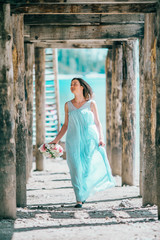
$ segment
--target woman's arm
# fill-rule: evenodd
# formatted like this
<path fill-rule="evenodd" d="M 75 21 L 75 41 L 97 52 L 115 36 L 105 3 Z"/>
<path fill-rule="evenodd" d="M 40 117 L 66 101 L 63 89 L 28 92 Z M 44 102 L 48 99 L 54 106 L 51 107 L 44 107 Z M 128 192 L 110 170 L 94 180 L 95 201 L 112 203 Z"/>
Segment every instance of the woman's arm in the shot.
<path fill-rule="evenodd" d="M 65 121 L 61 129 L 55 139 L 48 144 L 54 143 L 57 144 L 62 137 L 63 137 L 67 130 L 68 126 L 68 105 L 69 104 L 65 103 Z"/>
<path fill-rule="evenodd" d="M 94 119 L 99 135 L 99 147 L 100 145 L 105 146 L 103 134 L 101 122 L 100 123 L 98 112 L 96 103 L 93 101 L 91 103 L 91 111 L 92 111 L 94 115 Z"/>

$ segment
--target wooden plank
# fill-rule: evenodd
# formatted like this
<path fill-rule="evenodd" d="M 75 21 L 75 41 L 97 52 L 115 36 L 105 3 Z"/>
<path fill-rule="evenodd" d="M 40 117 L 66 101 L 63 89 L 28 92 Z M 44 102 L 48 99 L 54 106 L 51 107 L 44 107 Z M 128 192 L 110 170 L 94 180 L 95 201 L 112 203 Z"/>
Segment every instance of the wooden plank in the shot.
<path fill-rule="evenodd" d="M 144 23 L 144 14 L 140 13 L 141 14 L 136 13 L 138 14 L 117 14 L 119 15 L 115 14 L 112 15 L 108 14 L 103 14 L 102 13 L 101 18 L 100 22 L 104 24 L 131 24 L 140 23 Z"/>
<path fill-rule="evenodd" d="M 113 42 L 108 43 L 108 45 L 96 44 L 89 43 L 91 44 L 89 44 L 85 43 L 87 44 L 83 43 L 65 43 L 67 44 L 63 43 L 65 44 L 61 43 L 54 43 L 50 44 L 48 43 L 41 42 L 33 44 L 36 46 L 34 47 L 50 48 L 67 48 L 65 49 L 72 48 L 110 48 L 108 49 L 112 48 L 112 46 Z"/>
<path fill-rule="evenodd" d="M 84 39 L 82 44 L 82 40 L 74 39 L 76 40 L 50 40 L 46 42 L 47 41 L 40 41 L 35 42 L 35 46 L 39 44 L 45 44 L 43 45 L 47 44 L 50 45 L 50 44 L 52 45 L 57 44 L 57 46 L 62 44 L 66 45 L 64 44 L 68 45 L 66 44 L 70 45 L 74 45 L 72 44 L 79 45 L 81 44 L 88 45 L 86 44 L 91 45 L 109 45 L 113 44 L 114 41 L 118 41 L 116 40 L 100 39 Z"/>
<path fill-rule="evenodd" d="M 126 3 L 121 2 L 117 2 L 109 3 L 111 2 L 103 3 L 51 3 L 49 4 L 45 3 L 41 3 L 23 4 L 25 3 L 12 4 L 12 13 L 17 13 L 17 14 L 21 13 L 28 14 L 122 14 L 133 13 L 131 14 L 143 13 L 147 13 L 156 12 L 157 2 L 158 1 L 154 1 L 150 2 L 137 2 L 139 3 L 131 2 Z"/>
<path fill-rule="evenodd" d="M 5 1 L 5 3 L 16 4 L 21 4 L 21 3 L 26 4 L 45 3 L 47 4 L 56 3 L 54 2 L 59 3 L 77 3 L 77 0 L 55 0 L 57 1 L 53 0 L 0 0 L 0 3 L 4 3 Z M 120 3 L 118 2 L 125 3 L 138 3 L 145 2 L 147 3 L 158 2 L 158 0 L 157 1 L 155 0 L 100 0 L 102 1 L 94 0 L 82 0 L 78 2 L 81 3 Z"/>
<path fill-rule="evenodd" d="M 25 15 L 24 18 L 24 24 L 27 25 L 100 25 L 101 23 L 106 24 L 114 24 L 118 23 L 120 24 L 139 23 L 144 23 L 144 14 L 116 14 L 112 15 L 104 14 L 103 15 L 99 14 L 92 14 L 88 15 L 84 14 L 76 15 L 78 14 L 64 15 L 63 18 L 61 14 L 50 15 L 52 14 L 47 15 L 37 14 L 31 14 L 29 15 Z"/>
<path fill-rule="evenodd" d="M 141 24 L 130 24 L 126 25 L 118 25 L 96 26 L 76 26 L 72 27 L 66 26 L 67 27 L 59 26 L 31 26 L 30 29 L 30 41 L 35 42 L 39 41 L 60 40 L 66 40 L 87 39 L 123 39 L 134 38 L 143 37 L 144 33 L 144 26 Z"/>
<path fill-rule="evenodd" d="M 129 3 L 129 2 L 132 3 L 147 2 L 154 2 L 151 0 L 100 0 L 100 2 L 107 3 L 120 3 L 118 2 Z M 94 3 L 92 2 L 98 3 L 98 0 L 82 0 L 79 2 L 84 3 Z M 73 3 L 78 1 L 76 0 L 67 0 L 63 2 L 71 3 L 71 2 Z M 43 1 L 47 2 L 47 1 L 48 0 L 42 0 Z M 53 1 L 53 0 L 49 0 L 48 3 L 49 1 Z M 37 1 L 35 0 L 33 0 L 33 1 Z M 32 1 L 30 0 L 28 0 L 30 1 Z M 39 2 L 40 0 L 38 0 Z"/>
<path fill-rule="evenodd" d="M 49 25 L 47 24 L 54 25 L 83 25 L 87 24 L 88 25 L 95 24 L 99 24 L 101 16 L 99 15 L 85 15 L 87 14 L 78 15 L 74 14 L 70 15 L 64 15 L 63 18 L 61 14 L 50 15 L 52 14 L 47 15 L 41 14 L 35 14 L 33 15 L 25 15 L 24 17 L 24 21 L 25 25 Z"/>
<path fill-rule="evenodd" d="M 4 3 L 19 4 L 24 3 L 22 4 L 27 4 L 31 3 L 32 4 L 43 3 L 50 4 L 55 2 L 58 3 L 77 3 L 77 0 L 55 0 L 57 1 L 53 0 L 0 0 L 0 3 Z M 98 2 L 103 3 L 120 3 L 118 2 L 127 3 L 138 3 L 145 2 L 147 3 L 158 2 L 158 0 L 157 1 L 149 0 L 100 0 L 102 1 L 94 0 L 82 0 L 78 2 L 83 3 L 100 3 Z"/>
<path fill-rule="evenodd" d="M 37 3 L 35 4 L 40 3 L 44 3 L 48 4 L 53 3 L 56 1 L 54 0 L 0 0 L 0 3 L 4 3 L 17 4 L 21 4 L 21 3 L 25 4 L 32 3 L 30 4 L 35 3 Z M 56 0 L 57 3 L 63 3 L 69 1 L 67 0 Z M 148 1 L 150 0 L 146 0 Z"/>

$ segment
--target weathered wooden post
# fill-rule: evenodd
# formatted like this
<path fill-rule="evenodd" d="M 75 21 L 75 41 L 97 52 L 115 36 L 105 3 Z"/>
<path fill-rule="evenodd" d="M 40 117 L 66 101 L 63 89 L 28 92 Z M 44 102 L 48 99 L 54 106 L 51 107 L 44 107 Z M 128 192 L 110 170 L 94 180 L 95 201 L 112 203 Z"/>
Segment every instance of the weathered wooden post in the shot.
<path fill-rule="evenodd" d="M 24 74 L 25 70 L 24 59 L 24 29 L 23 16 L 24 15 L 20 14 L 18 15 L 14 15 L 12 16 L 13 24 L 13 41 L 14 45 L 13 54 L 13 59 L 14 81 L 14 94 L 15 112 L 16 132 L 15 130 L 16 148 L 16 173 L 17 193 L 17 206 L 20 207 L 25 207 L 26 205 L 26 173 L 27 151 L 27 136 L 26 113 L 25 101 L 24 82 Z"/>
<path fill-rule="evenodd" d="M 144 122 L 144 39 L 139 39 L 139 80 L 140 78 L 139 85 L 139 97 L 140 115 L 140 169 L 139 180 L 140 192 L 140 196 L 144 195 L 143 194 L 143 165 L 144 157 L 143 140 Z"/>
<path fill-rule="evenodd" d="M 36 170 L 40 171 L 44 170 L 44 158 L 43 156 L 38 149 L 39 148 L 41 144 L 45 142 L 45 49 L 43 48 L 35 48 L 35 84 L 36 104 Z"/>
<path fill-rule="evenodd" d="M 26 168 L 27 168 L 26 175 L 28 180 L 30 172 L 32 167 L 33 155 L 33 145 L 32 141 L 33 135 L 33 71 L 34 53 L 34 45 L 29 43 L 25 43 L 25 87 L 26 105 L 26 110 L 27 128 L 28 132 L 27 139 L 28 160 Z"/>
<path fill-rule="evenodd" d="M 156 52 L 157 58 L 156 56 L 157 64 L 157 83 L 156 87 L 157 87 L 156 91 L 157 95 L 156 114 L 157 114 L 156 127 L 156 161 L 157 185 L 157 198 L 158 214 L 158 218 L 160 221 L 160 4 L 159 2 L 159 6 L 157 9 L 156 27 L 157 31 L 157 39 Z"/>
<path fill-rule="evenodd" d="M 57 116 L 58 126 L 58 132 L 60 129 L 60 114 L 59 99 L 59 89 L 58 74 L 58 63 L 57 54 L 57 50 L 55 49 L 53 49 L 53 63 L 54 79 L 54 85 L 55 89 L 56 103 Z"/>
<path fill-rule="evenodd" d="M 122 96 L 122 185 L 134 185 L 135 183 L 135 156 L 136 134 L 136 89 L 137 73 L 136 75 L 137 67 L 137 62 L 138 60 L 136 56 L 136 42 L 134 41 L 128 41 L 123 43 L 123 73 Z"/>
<path fill-rule="evenodd" d="M 14 121 L 13 91 L 13 76 L 12 53 L 12 26 L 10 14 L 10 4 L 1 4 L 0 7 L 0 137 L 0 159 L 0 218 L 16 218 L 16 166 L 15 149 L 14 130 L 15 126 Z"/>
<path fill-rule="evenodd" d="M 106 58 L 105 71 L 106 69 L 106 145 L 107 155 L 111 166 L 111 100 L 112 82 L 112 49 L 108 49 L 107 55 Z"/>
<path fill-rule="evenodd" d="M 122 148 L 121 135 L 122 121 L 121 117 L 122 97 L 122 82 L 123 78 L 122 67 L 122 45 L 120 44 L 115 43 L 113 44 L 112 55 L 112 87 L 111 108 L 111 160 L 112 158 L 111 163 L 112 171 L 113 175 L 121 175 L 122 166 Z"/>
<path fill-rule="evenodd" d="M 155 14 L 146 14 L 145 18 L 144 41 L 144 129 L 143 134 L 144 132 L 143 140 L 144 150 L 143 173 L 143 193 L 142 197 L 143 201 L 143 205 L 152 204 L 156 204 L 156 160 L 155 141 L 156 119 L 156 48 L 155 25 Z"/>

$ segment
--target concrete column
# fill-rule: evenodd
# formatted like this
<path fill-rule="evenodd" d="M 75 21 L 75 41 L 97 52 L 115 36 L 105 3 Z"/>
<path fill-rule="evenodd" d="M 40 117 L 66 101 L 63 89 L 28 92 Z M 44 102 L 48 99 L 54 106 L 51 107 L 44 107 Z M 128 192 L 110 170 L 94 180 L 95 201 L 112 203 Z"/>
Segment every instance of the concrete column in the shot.
<path fill-rule="evenodd" d="M 106 62 L 105 66 L 106 72 L 106 145 L 107 155 L 111 166 L 112 163 L 111 162 L 111 101 L 112 83 L 112 49 L 109 49 L 106 58 Z"/>
<path fill-rule="evenodd" d="M 25 88 L 26 104 L 26 108 L 27 130 L 28 134 L 27 135 L 27 143 L 28 159 L 26 169 L 27 169 L 26 174 L 27 180 L 28 180 L 32 166 L 33 156 L 33 145 L 32 141 L 33 135 L 33 71 L 34 53 L 34 45 L 29 43 L 25 43 Z"/>
<path fill-rule="evenodd" d="M 134 185 L 135 183 L 135 160 L 136 128 L 136 82 L 137 76 L 136 72 L 137 68 L 136 49 L 136 45 L 135 41 L 129 41 L 123 43 L 123 73 L 122 96 L 122 185 Z"/>
<path fill-rule="evenodd" d="M 156 48 L 155 25 L 155 14 L 146 14 L 145 20 L 144 43 L 144 133 L 143 140 L 144 150 L 143 173 L 143 192 L 142 199 L 143 205 L 152 204 L 156 204 L 156 198 L 157 200 L 156 191 L 156 157 L 155 142 L 156 120 Z"/>
<path fill-rule="evenodd" d="M 36 170 L 40 171 L 44 170 L 44 158 L 43 156 L 38 149 L 39 148 L 41 144 L 45 142 L 45 49 L 43 48 L 35 48 L 35 77 L 36 105 Z"/>
<path fill-rule="evenodd" d="M 13 38 L 12 33 L 12 26 L 10 14 L 10 4 L 1 4 L 0 7 L 0 137 L 0 197 L 0 218 L 16 218 L 16 168 L 15 151 L 14 128 L 15 130 L 14 117 L 13 94 L 13 75 L 12 52 L 12 42 Z"/>
<path fill-rule="evenodd" d="M 16 195 L 17 201 L 17 206 L 20 207 L 25 207 L 26 205 L 26 170 L 27 154 L 27 134 L 26 111 L 25 101 L 24 80 L 25 67 L 24 62 L 24 29 L 23 16 L 24 15 L 20 14 L 18 15 L 14 15 L 12 16 L 13 24 L 13 59 L 14 81 L 14 96 L 15 112 L 16 132 L 15 130 L 16 150 L 16 179 L 17 191 Z"/>
<path fill-rule="evenodd" d="M 122 67 L 122 45 L 117 45 L 117 43 L 113 44 L 112 57 L 112 88 L 111 109 L 111 160 L 112 158 L 111 163 L 112 171 L 113 175 L 120 175 L 121 177 L 122 155 L 122 144 L 121 137 L 122 121 L 121 117 L 122 99 L 122 82 L 123 78 Z"/>

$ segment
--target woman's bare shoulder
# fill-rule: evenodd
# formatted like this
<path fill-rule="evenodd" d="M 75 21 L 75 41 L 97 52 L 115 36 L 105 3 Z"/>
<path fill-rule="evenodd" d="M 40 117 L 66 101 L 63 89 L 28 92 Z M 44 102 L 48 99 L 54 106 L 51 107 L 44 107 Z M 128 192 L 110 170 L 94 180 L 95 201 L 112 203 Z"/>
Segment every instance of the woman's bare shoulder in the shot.
<path fill-rule="evenodd" d="M 64 106 L 65 110 L 69 111 L 68 110 L 68 105 L 69 101 L 67 101 Z"/>
<path fill-rule="evenodd" d="M 90 107 L 92 111 L 96 109 L 97 107 L 95 100 L 91 99 L 91 102 Z"/>

